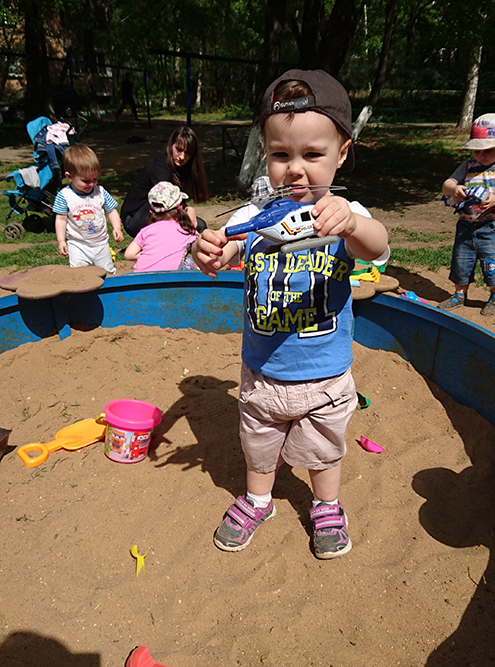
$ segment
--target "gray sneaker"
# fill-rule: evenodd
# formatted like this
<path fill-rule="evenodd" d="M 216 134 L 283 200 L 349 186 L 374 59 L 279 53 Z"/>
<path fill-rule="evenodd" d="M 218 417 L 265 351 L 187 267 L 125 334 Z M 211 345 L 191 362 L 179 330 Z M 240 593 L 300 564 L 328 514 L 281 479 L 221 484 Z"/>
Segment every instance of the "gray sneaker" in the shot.
<path fill-rule="evenodd" d="M 490 299 L 486 304 L 481 311 L 481 315 L 488 316 L 490 316 L 495 315 L 495 299 Z"/>
<path fill-rule="evenodd" d="M 310 509 L 310 517 L 314 524 L 313 543 L 316 557 L 322 559 L 329 559 L 338 557 L 347 553 L 351 550 L 352 544 L 348 534 L 347 528 L 348 522 L 347 517 L 340 502 L 332 506 L 321 501 L 317 506 Z"/>
<path fill-rule="evenodd" d="M 266 520 L 276 515 L 276 510 L 272 500 L 266 508 L 255 508 L 250 501 L 244 496 L 240 496 L 228 509 L 224 520 L 217 529 L 214 536 L 214 544 L 219 548 L 226 551 L 239 551 L 247 547 L 251 540 L 256 529 Z"/>
<path fill-rule="evenodd" d="M 465 305 L 465 298 L 460 298 L 455 294 L 442 302 L 438 304 L 438 308 L 446 311 L 450 311 Z"/>

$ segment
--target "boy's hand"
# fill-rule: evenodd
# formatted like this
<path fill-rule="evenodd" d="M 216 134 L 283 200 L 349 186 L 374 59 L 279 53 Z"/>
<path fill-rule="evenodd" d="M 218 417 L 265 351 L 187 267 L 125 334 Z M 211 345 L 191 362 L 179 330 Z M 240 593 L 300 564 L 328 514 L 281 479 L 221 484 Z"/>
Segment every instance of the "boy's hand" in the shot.
<path fill-rule="evenodd" d="M 226 237 L 223 231 L 219 230 L 205 229 L 203 233 L 197 238 L 192 247 L 191 253 L 196 264 L 205 275 L 216 278 L 218 270 L 227 264 L 237 253 L 237 244 Z"/>
<path fill-rule="evenodd" d="M 123 233 L 121 229 L 113 229 L 113 237 L 116 242 L 119 243 L 123 241 L 124 237 Z"/>
<path fill-rule="evenodd" d="M 488 199 L 480 205 L 480 208 L 484 211 L 493 208 L 491 207 L 495 207 L 495 194 L 491 193 L 490 192 Z"/>
<path fill-rule="evenodd" d="M 467 197 L 466 192 L 466 187 L 463 185 L 457 184 L 453 190 L 451 195 L 454 199 L 455 200 L 459 202 L 465 201 Z"/>
<path fill-rule="evenodd" d="M 355 232 L 357 225 L 355 217 L 349 206 L 348 202 L 343 198 L 328 193 L 316 202 L 312 210 L 312 214 L 316 219 L 314 227 L 319 237 L 322 237 L 334 234 L 344 239 L 350 236 Z"/>
<path fill-rule="evenodd" d="M 67 257 L 68 255 L 68 250 L 67 245 L 65 241 L 62 241 L 58 243 L 59 254 L 60 253 L 63 257 Z"/>

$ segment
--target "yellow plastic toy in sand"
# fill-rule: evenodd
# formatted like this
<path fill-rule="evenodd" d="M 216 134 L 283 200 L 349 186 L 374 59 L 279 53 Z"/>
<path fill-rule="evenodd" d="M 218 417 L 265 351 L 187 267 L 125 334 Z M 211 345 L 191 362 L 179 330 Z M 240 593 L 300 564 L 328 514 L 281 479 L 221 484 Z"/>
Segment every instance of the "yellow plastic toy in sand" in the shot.
<path fill-rule="evenodd" d="M 380 273 L 377 267 L 373 266 L 370 271 L 364 272 L 357 275 L 352 275 L 352 279 L 356 280 L 372 282 L 379 283 L 380 279 Z"/>
<path fill-rule="evenodd" d="M 143 556 L 139 554 L 137 545 L 133 545 L 130 550 L 131 554 L 136 560 L 136 577 L 138 576 L 140 572 L 145 566 L 144 559 L 147 555 L 147 551 Z"/>

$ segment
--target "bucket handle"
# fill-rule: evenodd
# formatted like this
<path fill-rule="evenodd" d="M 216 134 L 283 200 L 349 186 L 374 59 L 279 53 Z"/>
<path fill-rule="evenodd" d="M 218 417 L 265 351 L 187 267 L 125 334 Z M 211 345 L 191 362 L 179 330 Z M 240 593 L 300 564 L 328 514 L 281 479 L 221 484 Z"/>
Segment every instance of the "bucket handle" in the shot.
<path fill-rule="evenodd" d="M 98 424 L 107 425 L 109 424 L 105 418 L 105 412 L 101 413 L 95 418 L 95 420 Z"/>

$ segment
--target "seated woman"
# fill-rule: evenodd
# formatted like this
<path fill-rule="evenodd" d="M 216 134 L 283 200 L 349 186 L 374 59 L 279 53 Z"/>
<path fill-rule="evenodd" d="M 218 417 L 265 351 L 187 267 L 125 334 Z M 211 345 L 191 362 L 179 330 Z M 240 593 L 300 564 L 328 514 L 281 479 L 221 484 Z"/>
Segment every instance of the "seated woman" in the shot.
<path fill-rule="evenodd" d="M 148 213 L 146 225 L 139 231 L 134 240 L 130 243 L 125 252 L 125 260 L 137 260 L 133 272 L 162 271 L 189 268 L 195 268 L 194 264 L 188 254 L 190 247 L 196 238 L 197 232 L 192 220 L 189 216 L 190 208 L 181 204 L 188 197 L 176 186 L 168 182 L 160 182 L 151 189 L 147 199 Z"/>
<path fill-rule="evenodd" d="M 133 237 L 145 226 L 149 209 L 148 194 L 152 187 L 158 183 L 166 181 L 175 184 L 182 190 L 189 189 L 195 202 L 202 203 L 206 201 L 208 197 L 205 174 L 197 137 L 191 128 L 184 126 L 173 132 L 168 141 L 166 154 L 158 156 L 149 162 L 138 173 L 134 179 L 126 196 L 121 209 L 121 218 L 124 228 L 129 235 Z M 194 227 L 200 232 L 206 228 L 206 224 L 201 218 L 197 219 L 193 209 L 189 207 L 190 214 Z"/>

